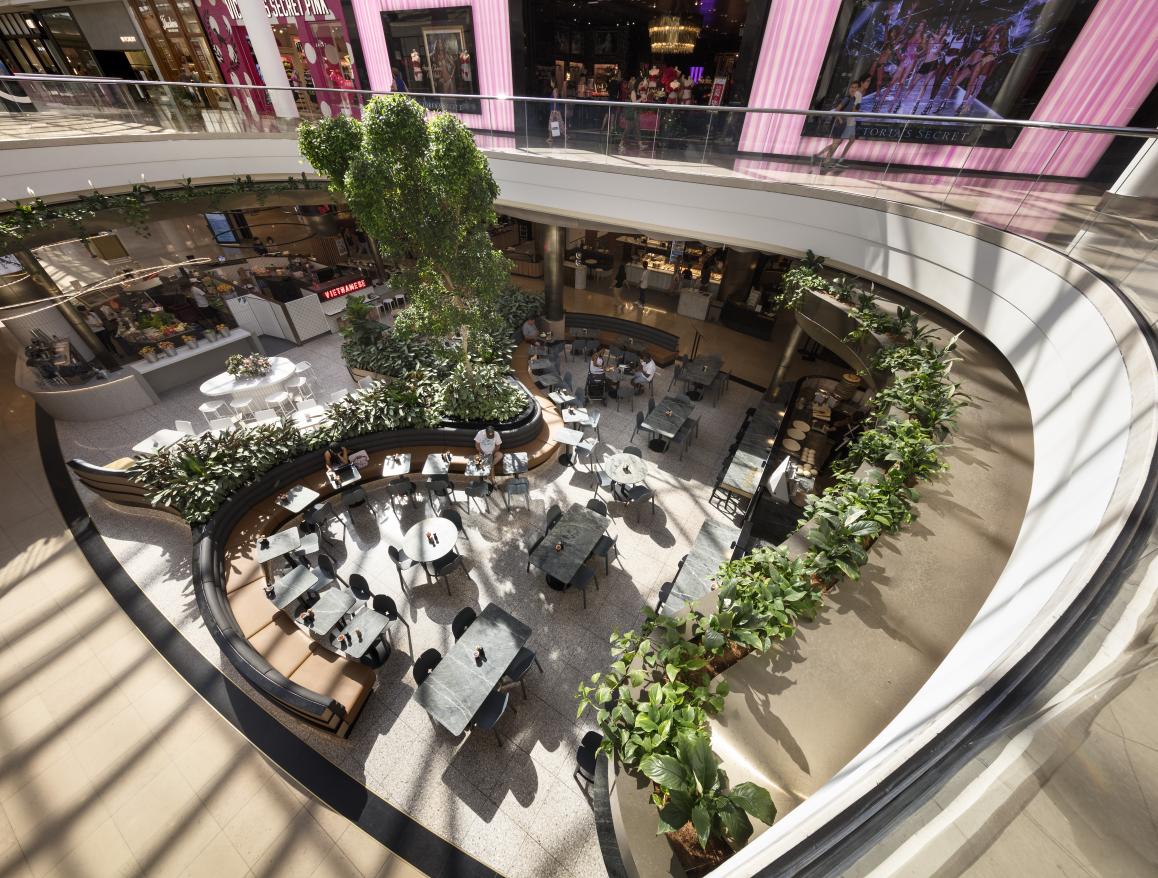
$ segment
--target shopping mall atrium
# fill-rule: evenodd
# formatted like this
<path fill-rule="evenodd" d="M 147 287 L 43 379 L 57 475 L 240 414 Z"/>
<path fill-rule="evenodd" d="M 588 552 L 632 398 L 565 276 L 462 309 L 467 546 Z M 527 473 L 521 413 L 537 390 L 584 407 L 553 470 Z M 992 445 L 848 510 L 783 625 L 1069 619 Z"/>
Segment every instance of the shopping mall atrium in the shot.
<path fill-rule="evenodd" d="M 1127 0 L 0 0 L 0 795 L 0 876 L 392 876 L 549 878 L 1158 876 L 1158 541 L 1155 534 L 1158 424 L 1158 1 Z"/>

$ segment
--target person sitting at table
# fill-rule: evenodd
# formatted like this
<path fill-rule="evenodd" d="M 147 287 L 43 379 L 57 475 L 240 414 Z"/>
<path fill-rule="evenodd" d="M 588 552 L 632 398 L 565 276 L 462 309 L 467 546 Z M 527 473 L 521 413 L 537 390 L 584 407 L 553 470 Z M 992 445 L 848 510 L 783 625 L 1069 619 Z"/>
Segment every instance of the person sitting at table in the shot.
<path fill-rule="evenodd" d="M 350 453 L 347 447 L 337 442 L 331 442 L 326 449 L 323 456 L 327 476 L 331 475 L 337 467 L 344 466 L 349 464 Z"/>
<path fill-rule="evenodd" d="M 535 317 L 531 316 L 522 324 L 522 334 L 525 341 L 532 342 L 538 341 L 540 331 Z"/>
<path fill-rule="evenodd" d="M 604 347 L 594 351 L 591 355 L 589 363 L 589 375 L 596 376 L 604 376 L 605 359 L 608 353 L 608 349 Z"/>
<path fill-rule="evenodd" d="M 645 390 L 647 386 L 651 384 L 654 379 L 657 367 L 652 357 L 649 352 L 645 351 L 640 356 L 640 362 L 633 376 L 632 381 L 637 395 L 642 394 Z"/>
<path fill-rule="evenodd" d="M 492 425 L 487 425 L 484 429 L 479 431 L 474 438 L 474 442 L 477 452 L 485 458 L 489 458 L 492 477 L 503 458 L 503 454 L 499 449 L 502 443 L 501 437 Z"/>

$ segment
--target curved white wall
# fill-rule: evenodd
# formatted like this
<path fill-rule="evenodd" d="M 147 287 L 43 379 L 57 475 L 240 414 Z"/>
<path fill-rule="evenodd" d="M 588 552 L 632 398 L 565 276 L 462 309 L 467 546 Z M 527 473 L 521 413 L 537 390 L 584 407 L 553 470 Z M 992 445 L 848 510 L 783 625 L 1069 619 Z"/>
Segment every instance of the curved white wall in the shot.
<path fill-rule="evenodd" d="M 776 858 L 903 763 L 1015 663 L 1066 608 L 1105 557 L 1139 494 L 1155 443 L 1155 365 L 1138 327 L 1117 295 L 1091 273 L 1044 246 L 933 213 L 910 210 L 888 212 L 869 202 L 840 204 L 798 190 L 760 188 L 745 181 L 619 173 L 494 155 L 490 160 L 501 189 L 500 204 L 584 221 L 590 220 L 755 248 L 819 252 L 835 264 L 906 289 L 988 338 L 1008 358 L 1024 387 L 1034 426 L 1034 472 L 1027 514 L 1007 567 L 969 629 L 920 692 L 879 736 L 842 772 L 719 870 L 719 874 L 747 875 Z"/>
<path fill-rule="evenodd" d="M 567 219 L 570 226 L 587 220 L 748 247 L 824 254 L 833 264 L 883 279 L 946 312 L 989 339 L 1009 360 L 1024 386 L 1034 425 L 1035 458 L 1031 495 L 1025 521 L 1005 571 L 973 623 L 930 680 L 887 728 L 841 773 L 730 861 L 720 873 L 751 874 L 856 800 L 936 734 L 1025 653 L 1063 611 L 1105 557 L 1139 495 L 1155 444 L 1156 366 L 1125 304 L 1093 274 L 1044 246 L 938 214 L 872 202 L 836 203 L 830 195 L 727 178 L 614 170 L 494 154 L 489 158 L 502 191 L 500 204 Z M 7 150 L 0 176 L 0 197 L 24 199 L 29 185 L 41 196 L 115 187 L 142 180 L 157 183 L 193 178 L 280 177 L 308 170 L 289 137 L 164 137 Z"/>

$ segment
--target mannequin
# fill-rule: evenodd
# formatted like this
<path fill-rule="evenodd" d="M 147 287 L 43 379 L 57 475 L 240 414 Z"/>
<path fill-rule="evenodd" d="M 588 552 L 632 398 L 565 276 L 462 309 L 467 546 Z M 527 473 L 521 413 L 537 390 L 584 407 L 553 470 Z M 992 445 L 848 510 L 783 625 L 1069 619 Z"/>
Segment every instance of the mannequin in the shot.
<path fill-rule="evenodd" d="M 459 56 L 460 76 L 463 83 L 470 83 L 472 80 L 471 74 L 470 53 L 464 50 Z"/>
<path fill-rule="evenodd" d="M 412 81 L 419 83 L 423 81 L 423 75 L 421 59 L 417 50 L 411 50 L 409 61 L 411 67 L 412 75 Z"/>

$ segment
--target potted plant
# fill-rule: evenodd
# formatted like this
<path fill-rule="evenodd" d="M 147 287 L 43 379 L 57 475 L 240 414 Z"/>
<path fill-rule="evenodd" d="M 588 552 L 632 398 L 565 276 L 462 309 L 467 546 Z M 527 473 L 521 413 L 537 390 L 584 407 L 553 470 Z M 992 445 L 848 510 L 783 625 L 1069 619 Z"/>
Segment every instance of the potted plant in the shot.
<path fill-rule="evenodd" d="M 158 345 L 159 350 L 165 355 L 171 357 L 177 356 L 176 355 L 175 345 L 169 341 L 161 341 Z"/>
<path fill-rule="evenodd" d="M 215 326 L 215 330 L 219 337 L 224 338 L 228 337 L 231 332 L 231 328 L 227 324 L 219 323 Z"/>
<path fill-rule="evenodd" d="M 155 362 L 157 358 L 157 352 L 156 348 L 150 345 L 146 345 L 139 348 L 139 353 L 147 362 Z"/>
<path fill-rule="evenodd" d="M 641 771 L 659 787 L 652 798 L 660 813 L 659 832 L 665 833 L 689 876 L 702 874 L 714 867 L 747 842 L 753 831 L 751 816 L 770 826 L 775 821 L 776 811 L 768 791 L 750 782 L 730 786 L 727 775 L 720 767 L 721 759 L 712 751 L 709 739 L 702 734 L 684 733 L 677 739 L 675 755 L 654 754 L 645 758 L 640 765 Z"/>
<path fill-rule="evenodd" d="M 182 342 L 190 349 L 194 349 L 197 347 L 198 341 L 197 337 L 191 334 L 183 334 L 181 337 Z"/>

